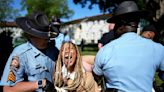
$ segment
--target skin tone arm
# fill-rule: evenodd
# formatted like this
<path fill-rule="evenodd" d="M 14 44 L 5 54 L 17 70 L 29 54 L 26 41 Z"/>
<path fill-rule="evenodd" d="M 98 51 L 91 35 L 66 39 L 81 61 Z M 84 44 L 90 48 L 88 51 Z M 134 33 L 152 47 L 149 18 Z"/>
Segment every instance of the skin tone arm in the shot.
<path fill-rule="evenodd" d="M 3 92 L 32 92 L 38 89 L 38 82 L 36 81 L 32 82 L 19 82 L 14 86 L 12 87 L 8 86 L 4 86 L 3 88 Z M 42 80 L 43 84 L 42 83 L 43 87 L 44 87 L 46 83 L 46 81 L 44 80 Z"/>
<path fill-rule="evenodd" d="M 3 88 L 3 92 L 30 92 L 34 91 L 38 89 L 38 85 L 36 80 L 35 82 L 20 82 L 16 84 L 16 85 L 12 87 L 8 86 L 4 86 Z"/>
<path fill-rule="evenodd" d="M 94 63 L 94 60 L 95 56 L 93 55 L 85 55 L 83 56 L 82 57 L 82 62 L 83 66 L 87 72 L 92 72 L 92 67 Z"/>

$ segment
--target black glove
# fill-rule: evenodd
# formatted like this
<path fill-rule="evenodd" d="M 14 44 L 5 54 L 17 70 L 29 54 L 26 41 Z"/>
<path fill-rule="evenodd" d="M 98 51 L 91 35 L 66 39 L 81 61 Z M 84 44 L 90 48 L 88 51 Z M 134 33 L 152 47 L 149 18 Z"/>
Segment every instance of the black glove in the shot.
<path fill-rule="evenodd" d="M 43 88 L 43 91 L 48 92 L 56 92 L 55 88 L 54 87 L 53 83 L 52 83 L 48 80 L 46 78 L 46 84 Z"/>

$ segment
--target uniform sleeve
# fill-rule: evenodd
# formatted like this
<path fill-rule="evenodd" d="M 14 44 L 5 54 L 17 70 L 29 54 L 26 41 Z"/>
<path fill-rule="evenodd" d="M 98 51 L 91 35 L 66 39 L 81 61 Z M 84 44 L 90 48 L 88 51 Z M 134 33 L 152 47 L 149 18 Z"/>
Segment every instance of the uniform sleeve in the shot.
<path fill-rule="evenodd" d="M 103 75 L 103 70 L 104 72 L 103 68 L 104 70 L 104 65 L 108 64 L 106 63 L 109 62 L 110 59 L 112 55 L 112 50 L 113 52 L 112 46 L 108 45 L 107 45 L 105 46 L 99 50 L 95 58 L 94 66 L 93 67 L 93 71 L 96 75 L 100 76 Z"/>
<path fill-rule="evenodd" d="M 8 85 L 8 87 L 10 83 L 6 80 L 8 80 L 8 76 L 10 72 L 10 68 L 11 58 L 13 56 L 10 56 L 5 66 L 2 77 L 1 78 L 0 85 Z"/>
<path fill-rule="evenodd" d="M 95 62 L 93 67 L 93 71 L 95 74 L 100 76 L 103 75 L 102 67 L 103 63 L 104 62 L 100 62 L 104 59 L 101 57 L 102 52 L 101 54 L 102 51 L 99 51 L 96 56 L 95 58 Z M 102 49 L 101 48 L 101 50 L 102 50 Z"/>
<path fill-rule="evenodd" d="M 20 63 L 20 59 L 19 55 L 14 52 L 10 55 L 10 56 L 8 60 L 4 69 L 3 73 L 0 83 L 0 85 L 6 86 L 4 85 L 8 86 L 12 86 L 16 84 L 14 83 L 16 83 L 23 80 L 24 68 L 21 62 Z"/>

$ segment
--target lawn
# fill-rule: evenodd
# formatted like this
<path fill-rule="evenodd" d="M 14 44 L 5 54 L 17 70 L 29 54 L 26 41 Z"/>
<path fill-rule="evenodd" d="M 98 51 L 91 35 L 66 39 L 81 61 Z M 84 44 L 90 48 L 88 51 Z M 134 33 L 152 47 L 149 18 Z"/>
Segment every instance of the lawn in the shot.
<path fill-rule="evenodd" d="M 84 45 L 83 48 L 83 50 L 79 45 L 80 50 L 81 48 L 82 55 L 97 55 L 95 54 L 99 51 L 98 50 L 97 44 L 86 44 L 88 45 Z"/>

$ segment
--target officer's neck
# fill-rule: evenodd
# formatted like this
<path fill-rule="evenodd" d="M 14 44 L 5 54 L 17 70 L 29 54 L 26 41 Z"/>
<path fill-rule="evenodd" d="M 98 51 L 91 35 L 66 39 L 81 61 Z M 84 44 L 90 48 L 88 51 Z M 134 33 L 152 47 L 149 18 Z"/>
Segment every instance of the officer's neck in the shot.
<path fill-rule="evenodd" d="M 44 39 L 36 38 L 34 38 L 30 40 L 31 44 L 34 46 L 38 49 L 46 49 L 48 44 L 48 40 Z"/>

